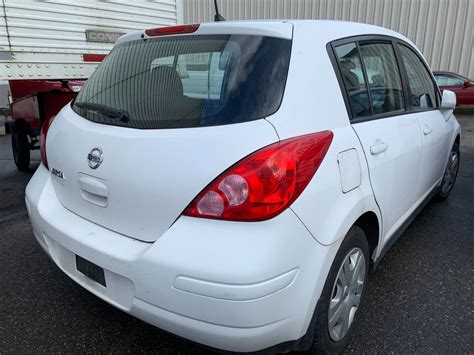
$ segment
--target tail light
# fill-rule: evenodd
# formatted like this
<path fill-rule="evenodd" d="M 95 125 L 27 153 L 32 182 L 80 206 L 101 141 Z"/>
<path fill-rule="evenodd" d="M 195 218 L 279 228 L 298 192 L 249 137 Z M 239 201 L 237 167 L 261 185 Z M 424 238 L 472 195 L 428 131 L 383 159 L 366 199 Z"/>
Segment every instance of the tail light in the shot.
<path fill-rule="evenodd" d="M 49 170 L 49 169 L 46 152 L 46 140 L 48 131 L 52 123 L 56 116 L 52 116 L 44 122 L 41 128 L 40 141 L 40 146 L 41 158 L 42 162 L 47 169 Z"/>
<path fill-rule="evenodd" d="M 187 24 L 185 25 L 170 26 L 164 27 L 148 29 L 146 29 L 145 32 L 148 36 L 173 35 L 176 34 L 184 34 L 196 32 L 199 27 L 199 24 Z"/>
<path fill-rule="evenodd" d="M 225 220 L 244 221 L 262 221 L 278 215 L 295 201 L 311 180 L 325 157 L 333 138 L 333 134 L 330 130 L 297 137 L 281 141 L 263 148 L 251 154 L 227 170 L 200 193 L 182 213 L 187 216 Z"/>

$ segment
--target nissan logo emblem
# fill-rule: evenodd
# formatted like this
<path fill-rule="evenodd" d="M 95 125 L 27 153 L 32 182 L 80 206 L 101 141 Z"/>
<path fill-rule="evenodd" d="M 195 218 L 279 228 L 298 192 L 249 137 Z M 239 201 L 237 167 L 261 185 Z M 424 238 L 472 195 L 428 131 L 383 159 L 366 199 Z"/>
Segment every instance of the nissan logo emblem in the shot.
<path fill-rule="evenodd" d="M 97 169 L 101 164 L 103 160 L 103 153 L 101 148 L 97 147 L 94 147 L 90 152 L 87 157 L 89 167 L 92 169 Z"/>

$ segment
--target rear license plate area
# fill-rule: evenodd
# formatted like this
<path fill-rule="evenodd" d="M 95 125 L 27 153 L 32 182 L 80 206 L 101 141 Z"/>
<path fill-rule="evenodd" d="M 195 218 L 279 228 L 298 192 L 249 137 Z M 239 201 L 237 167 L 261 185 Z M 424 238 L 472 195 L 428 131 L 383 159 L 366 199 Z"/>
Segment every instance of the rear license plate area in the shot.
<path fill-rule="evenodd" d="M 78 271 L 94 281 L 105 287 L 106 287 L 105 276 L 104 271 L 101 267 L 77 255 L 76 256 L 76 268 Z"/>

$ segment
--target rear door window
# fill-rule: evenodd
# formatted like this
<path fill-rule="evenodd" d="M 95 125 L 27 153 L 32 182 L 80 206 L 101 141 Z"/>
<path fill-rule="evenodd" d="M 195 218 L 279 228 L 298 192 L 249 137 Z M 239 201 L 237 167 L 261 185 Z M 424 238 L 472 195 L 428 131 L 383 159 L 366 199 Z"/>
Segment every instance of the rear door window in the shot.
<path fill-rule="evenodd" d="M 363 71 L 358 50 L 356 43 L 348 43 L 336 47 L 335 50 L 336 55 L 343 80 L 353 118 L 364 117 L 371 115 L 369 96 Z"/>
<path fill-rule="evenodd" d="M 189 35 L 185 36 L 169 36 L 121 43 L 115 47 L 86 83 L 73 104 L 74 111 L 93 122 L 134 128 L 149 129 L 209 126 L 244 122 L 267 117 L 277 111 L 283 98 L 291 51 L 291 40 L 255 35 Z"/>
<path fill-rule="evenodd" d="M 408 79 L 408 84 L 410 91 L 411 102 L 414 110 L 425 110 L 437 107 L 435 86 L 431 75 L 421 59 L 413 50 L 404 45 L 400 45 L 399 48 Z"/>
<path fill-rule="evenodd" d="M 391 43 L 360 43 L 360 48 L 361 56 L 366 72 L 369 84 L 372 109 L 374 115 L 391 112 L 401 111 L 405 109 L 404 95 L 402 87 L 402 83 L 394 51 Z"/>

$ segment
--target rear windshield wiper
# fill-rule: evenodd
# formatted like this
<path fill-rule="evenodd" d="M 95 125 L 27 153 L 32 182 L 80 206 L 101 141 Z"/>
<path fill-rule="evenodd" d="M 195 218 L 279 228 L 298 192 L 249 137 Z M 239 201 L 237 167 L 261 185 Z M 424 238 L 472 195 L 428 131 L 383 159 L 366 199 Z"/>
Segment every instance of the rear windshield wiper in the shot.
<path fill-rule="evenodd" d="M 120 110 L 106 105 L 89 102 L 75 102 L 74 105 L 80 108 L 88 110 L 93 111 L 106 116 L 113 119 L 117 119 L 123 122 L 128 122 L 130 118 L 128 112 L 124 110 Z"/>

